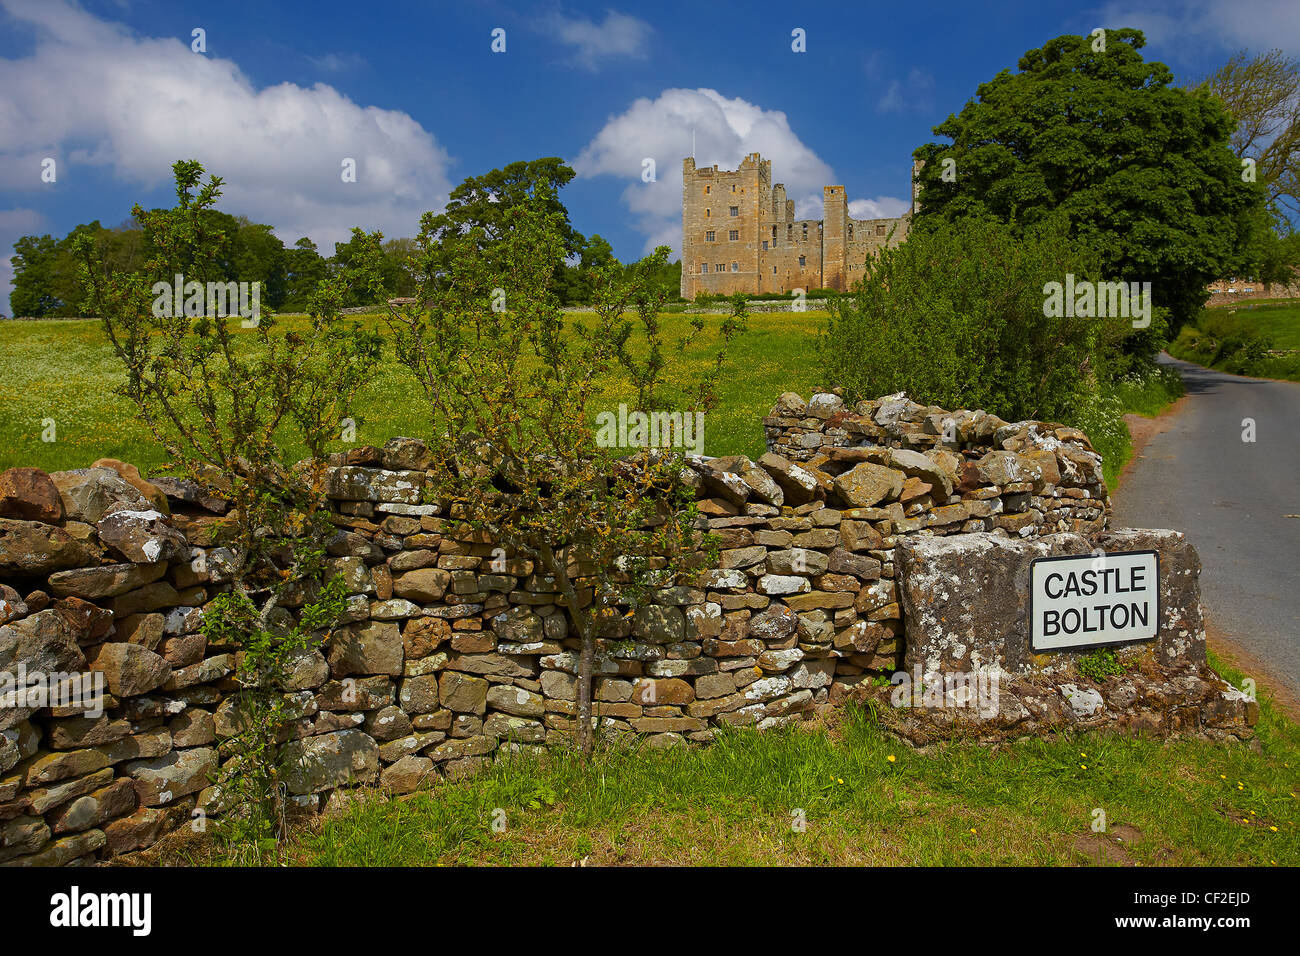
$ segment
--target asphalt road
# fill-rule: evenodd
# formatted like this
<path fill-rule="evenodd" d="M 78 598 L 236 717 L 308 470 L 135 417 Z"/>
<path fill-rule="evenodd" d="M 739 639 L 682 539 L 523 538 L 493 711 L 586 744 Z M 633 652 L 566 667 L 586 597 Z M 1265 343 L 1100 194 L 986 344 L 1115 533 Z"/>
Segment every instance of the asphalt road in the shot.
<path fill-rule="evenodd" d="M 1202 601 L 1209 622 L 1271 669 L 1274 678 L 1288 682 L 1292 693 L 1300 693 L 1300 384 L 1239 377 L 1212 371 L 1162 355 L 1160 360 L 1179 369 L 1189 396 L 1171 415 L 1168 428 L 1153 437 L 1133 465 L 1113 500 L 1116 527 L 1173 528 L 1187 533 L 1202 558 Z M 1244 419 L 1255 421 L 1255 442 L 1243 441 Z"/>

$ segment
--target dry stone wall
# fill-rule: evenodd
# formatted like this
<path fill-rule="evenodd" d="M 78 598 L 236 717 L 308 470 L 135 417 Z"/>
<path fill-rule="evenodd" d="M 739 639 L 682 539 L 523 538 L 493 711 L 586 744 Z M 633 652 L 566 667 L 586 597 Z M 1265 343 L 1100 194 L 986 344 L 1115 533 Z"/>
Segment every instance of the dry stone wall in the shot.
<path fill-rule="evenodd" d="M 848 409 L 836 395 L 783 395 L 766 420 L 769 452 L 755 462 L 743 457 L 689 459 L 683 477 L 697 492 L 701 528 L 717 536 L 718 560 L 688 585 L 660 589 L 643 605 L 609 622 L 599 641 L 594 697 L 603 732 L 644 737 L 652 747 L 708 740 L 723 726 L 769 727 L 803 718 L 861 692 L 870 676 L 896 670 L 907 652 L 900 561 L 907 541 L 973 534 L 1017 543 L 1067 532 L 1082 540 L 1105 530 L 1109 513 L 1099 459 L 1082 432 L 1039 422 L 1007 423 L 981 412 L 947 412 L 893 396 Z M 89 862 L 146 847 L 211 803 L 211 783 L 234 729 L 231 707 L 239 649 L 209 641 L 200 631 L 204 605 L 226 585 L 226 502 L 190 481 L 160 477 L 145 481 L 130 465 L 106 460 L 91 468 L 51 474 L 23 467 L 0 474 L 0 674 L 8 677 L 0 707 L 0 864 Z M 329 567 L 349 584 L 346 619 L 298 660 L 289 689 L 300 715 L 290 733 L 291 791 L 303 807 L 324 808 L 337 788 L 371 782 L 400 793 L 476 772 L 500 756 L 566 742 L 574 729 L 578 641 L 552 583 L 529 562 L 453 525 L 423 494 L 430 457 L 423 442 L 402 438 L 335 456 L 327 489 L 337 530 L 328 543 Z M 18 693 L 38 675 L 94 674 L 106 691 L 102 715 Z"/>

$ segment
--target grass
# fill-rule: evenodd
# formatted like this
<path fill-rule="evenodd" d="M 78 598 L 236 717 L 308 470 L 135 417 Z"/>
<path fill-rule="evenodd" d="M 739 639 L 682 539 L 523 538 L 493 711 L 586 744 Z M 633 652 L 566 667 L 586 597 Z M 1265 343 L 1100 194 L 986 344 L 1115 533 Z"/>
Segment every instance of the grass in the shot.
<path fill-rule="evenodd" d="M 1204 310 L 1197 321 L 1184 327 L 1168 350 L 1175 357 L 1228 373 L 1294 381 L 1300 381 L 1300 304 L 1290 301 L 1252 303 L 1242 302 L 1231 306 Z M 1290 354 L 1276 355 L 1265 354 L 1267 349 L 1282 351 L 1291 350 Z"/>
<path fill-rule="evenodd" d="M 163 456 L 127 401 L 114 393 L 124 376 L 96 320 L 68 320 L 0 323 L 0 469 L 28 465 L 51 471 L 90 466 L 98 458 L 115 458 L 138 465 L 144 473 L 163 464 Z M 707 455 L 744 454 L 756 459 L 766 449 L 761 421 L 781 392 L 794 391 L 806 397 L 822 383 L 814 350 L 825 312 L 751 314 L 748 333 L 736 342 L 718 385 L 722 405 L 706 419 L 704 450 Z M 421 403 L 409 377 L 390 357 L 375 380 L 358 398 L 356 444 L 381 444 L 394 435 L 420 436 L 426 428 Z M 1088 430 L 1104 459 L 1106 480 L 1112 483 L 1131 453 L 1128 433 L 1117 416 L 1129 410 L 1153 416 L 1182 392 L 1179 381 L 1159 378 L 1118 384 L 1104 412 L 1074 423 Z M 669 383 L 684 387 L 707 370 L 717 349 L 717 317 L 706 317 L 706 333 L 682 355 L 685 380 Z M 613 409 L 633 396 L 628 383 L 611 378 L 601 406 Z M 661 319 L 666 341 L 674 344 L 688 329 L 689 317 L 666 313 Z M 305 319 L 285 316 L 280 319 L 289 328 Z M 43 440 L 53 427 L 53 441 Z"/>
<path fill-rule="evenodd" d="M 957 742 L 918 753 L 881 729 L 865 710 L 846 710 L 834 724 L 760 732 L 730 731 L 711 746 L 600 753 L 589 767 L 565 754 L 505 759 L 477 777 L 389 801 L 375 790 L 340 813 L 298 824 L 284 851 L 289 864 L 310 866 L 660 864 L 689 865 L 1068 865 L 1094 862 L 1151 865 L 1300 865 L 1300 730 L 1263 697 L 1258 731 L 1260 746 L 1136 738 L 1092 733 L 1021 742 L 997 748 Z M 222 865 L 226 861 L 213 840 L 197 837 L 162 849 L 158 862 Z M 1105 811 L 1109 838 L 1091 833 L 1096 809 Z"/>
<path fill-rule="evenodd" d="M 88 466 L 99 458 L 115 458 L 139 465 L 144 473 L 164 460 L 130 403 L 113 392 L 125 378 L 97 320 L 52 320 L 0 323 L 0 469 L 21 465 L 53 471 Z M 760 421 L 782 391 L 793 390 L 807 396 L 819 381 L 813 346 L 824 313 L 756 313 L 749 318 L 749 332 L 734 345 L 718 386 L 721 405 L 705 422 L 705 453 L 711 455 L 746 454 L 755 458 L 764 452 L 764 434 Z M 394 435 L 419 436 L 427 426 L 411 378 L 390 356 L 377 378 L 359 397 L 357 444 L 381 444 Z M 682 355 L 685 381 L 669 383 L 686 387 L 709 367 L 718 345 L 717 319 L 705 316 L 708 327 L 693 347 Z M 688 330 L 688 316 L 666 315 L 661 319 L 666 342 L 673 346 Z M 613 408 L 634 396 L 627 382 L 609 380 L 603 406 Z M 55 441 L 42 441 L 48 420 L 53 422 Z M 295 317 L 281 317 L 286 328 L 306 320 Z"/>

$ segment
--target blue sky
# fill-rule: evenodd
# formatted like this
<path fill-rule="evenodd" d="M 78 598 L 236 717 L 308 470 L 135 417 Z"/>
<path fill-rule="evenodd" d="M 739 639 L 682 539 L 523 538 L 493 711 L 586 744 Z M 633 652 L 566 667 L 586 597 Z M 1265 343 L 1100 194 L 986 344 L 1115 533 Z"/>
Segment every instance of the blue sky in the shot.
<path fill-rule="evenodd" d="M 694 136 L 698 162 L 732 167 L 747 152 L 762 151 L 804 216 L 817 216 L 821 185 L 844 184 L 857 216 L 897 215 L 906 205 L 911 149 L 934 138 L 930 129 L 973 96 L 976 86 L 1053 36 L 1134 25 L 1147 31 L 1146 56 L 1166 62 L 1180 79 L 1204 76 L 1238 49 L 1300 51 L 1300 4 L 1293 0 L 1113 0 L 1098 4 L 1008 0 L 986 3 L 659 3 L 647 5 L 404 2 L 222 3 L 0 0 L 0 313 L 7 313 L 12 242 L 25 233 L 63 234 L 80 221 L 120 223 L 134 203 L 170 205 L 169 165 L 194 156 L 228 181 L 221 209 L 272 224 L 287 245 L 307 234 L 327 253 L 355 224 L 393 236 L 415 234 L 420 213 L 439 208 L 454 183 L 514 160 L 558 154 L 580 172 L 563 194 L 577 229 L 606 236 L 622 259 L 636 258 L 660 240 L 678 247 L 681 164 Z M 345 157 L 357 160 L 357 182 L 344 183 L 339 172 Z M 40 181 L 44 158 L 55 159 L 56 183 Z M 193 29 L 205 30 L 206 52 L 191 51 Z M 806 53 L 791 50 L 795 28 L 806 31 Z M 505 53 L 490 50 L 495 29 L 505 30 Z M 641 181 L 646 158 L 655 160 L 656 182 Z"/>

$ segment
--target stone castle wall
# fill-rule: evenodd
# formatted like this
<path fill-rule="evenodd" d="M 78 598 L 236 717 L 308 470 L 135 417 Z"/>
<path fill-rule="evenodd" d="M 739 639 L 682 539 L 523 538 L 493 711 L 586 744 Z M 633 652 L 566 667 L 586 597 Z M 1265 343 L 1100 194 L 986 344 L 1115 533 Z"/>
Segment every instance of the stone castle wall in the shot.
<path fill-rule="evenodd" d="M 740 456 L 689 461 L 704 528 L 718 536 L 719 560 L 689 585 L 660 589 L 645 605 L 611 621 L 598 644 L 594 697 L 603 733 L 642 736 L 652 747 L 710 740 L 721 726 L 769 727 L 804 718 L 867 690 L 871 678 L 925 653 L 929 632 L 916 603 L 930 601 L 919 567 L 938 559 L 905 543 L 983 541 L 1077 549 L 1106 529 L 1109 510 L 1099 459 L 1081 432 L 1038 422 L 1008 423 L 980 412 L 946 412 L 895 396 L 847 409 L 835 395 L 783 396 L 765 422 L 770 450 L 756 462 Z M 223 589 L 232 554 L 225 548 L 226 503 L 190 482 L 164 477 L 145 482 L 132 467 L 108 461 L 101 467 L 56 473 L 14 468 L 0 476 L 0 675 L 96 671 L 108 684 L 105 712 L 94 718 L 73 707 L 24 707 L 0 700 L 0 864 L 83 863 L 149 846 L 210 803 L 223 740 L 234 733 L 231 706 L 238 649 L 208 640 L 200 631 L 204 605 Z M 330 570 L 344 577 L 350 593 L 346 620 L 301 657 L 289 688 L 301 716 L 292 725 L 290 790 L 303 807 L 322 808 L 337 788 L 369 782 L 399 793 L 476 772 L 501 755 L 567 742 L 574 728 L 578 642 L 553 586 L 533 565 L 451 525 L 438 506 L 423 501 L 427 449 L 412 439 L 395 439 L 383 448 L 358 448 L 333 460 L 329 489 L 336 532 L 328 544 Z M 1194 667 L 1205 658 L 1203 633 L 1187 613 L 1195 577 L 1168 624 L 1177 658 Z M 1084 720 L 1056 697 L 1052 720 Z M 969 569 L 971 549 L 962 545 L 954 576 Z M 1204 720 L 1239 720 L 1237 708 Z"/>
<path fill-rule="evenodd" d="M 683 160 L 682 297 L 692 299 L 700 294 L 781 293 L 797 288 L 848 290 L 860 277 L 868 256 L 888 244 L 896 244 L 906 238 L 909 218 L 860 220 L 850 218 L 844 186 L 825 186 L 822 220 L 795 220 L 794 201 L 787 199 L 784 184 L 772 183 L 771 162 L 754 153 L 745 158 L 736 171 L 697 167 L 693 158 Z"/>

